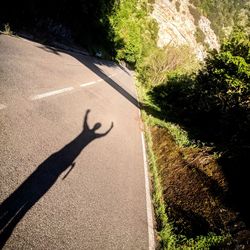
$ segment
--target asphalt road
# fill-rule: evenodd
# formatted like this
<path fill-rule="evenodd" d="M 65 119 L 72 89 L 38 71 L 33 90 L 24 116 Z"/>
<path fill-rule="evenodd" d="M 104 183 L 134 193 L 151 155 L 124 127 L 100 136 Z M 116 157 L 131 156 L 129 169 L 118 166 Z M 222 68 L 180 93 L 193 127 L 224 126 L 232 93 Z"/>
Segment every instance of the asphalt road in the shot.
<path fill-rule="evenodd" d="M 71 52 L 61 51 L 19 38 L 0 35 L 0 200 L 0 246 L 6 249 L 150 249 L 154 245 L 150 239 L 150 213 L 148 209 L 147 182 L 145 187 L 145 171 L 138 105 L 132 76 L 128 70 L 110 62 Z"/>

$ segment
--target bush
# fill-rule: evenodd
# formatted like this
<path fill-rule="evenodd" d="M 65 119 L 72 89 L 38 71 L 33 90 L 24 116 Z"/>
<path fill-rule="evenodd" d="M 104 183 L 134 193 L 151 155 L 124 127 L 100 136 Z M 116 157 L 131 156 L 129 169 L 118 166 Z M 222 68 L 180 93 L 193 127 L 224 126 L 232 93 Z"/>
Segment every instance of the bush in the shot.
<path fill-rule="evenodd" d="M 201 18 L 201 15 L 198 9 L 193 7 L 194 6 L 189 5 L 189 11 L 192 16 L 193 16 L 194 20 L 194 24 L 197 26 L 198 26 L 200 18 Z"/>
<path fill-rule="evenodd" d="M 249 9 L 248 2 L 247 0 L 224 0 L 220 1 L 202 0 L 191 0 L 191 3 L 198 8 L 198 9 L 203 15 L 207 16 L 211 23 L 212 28 L 220 39 L 223 40 L 227 34 L 225 28 L 231 28 L 235 25 L 239 25 L 242 22 L 246 24 L 249 22 L 249 18 L 247 14 L 242 16 L 242 11 Z M 197 23 L 198 16 L 192 8 L 190 8 L 190 12 L 194 17 Z"/>
<path fill-rule="evenodd" d="M 150 17 L 149 13 L 150 9 L 147 2 L 134 0 L 130 0 L 126 1 L 120 1 L 118 6 L 116 10 L 109 18 L 113 33 L 114 37 L 115 49 L 117 53 L 117 59 L 126 61 L 128 63 L 132 66 L 136 67 L 143 61 L 145 56 L 149 54 L 151 49 L 152 48 L 156 47 L 156 44 L 158 28 L 155 21 Z"/>
<path fill-rule="evenodd" d="M 203 31 L 198 27 L 196 29 L 195 35 L 197 43 L 199 43 L 204 44 L 206 36 L 205 35 Z"/>
<path fill-rule="evenodd" d="M 154 100 L 161 108 L 165 109 L 169 108 L 180 109 L 180 113 L 186 110 L 197 113 L 204 112 L 215 112 L 219 113 L 232 112 L 243 109 L 248 111 L 250 102 L 249 98 L 250 94 L 250 43 L 249 36 L 241 32 L 236 31 L 231 37 L 230 40 L 223 44 L 220 52 L 215 51 L 211 52 L 205 62 L 205 66 L 198 72 L 196 76 L 178 75 L 168 79 L 166 83 L 154 88 L 151 95 Z"/>
<path fill-rule="evenodd" d="M 204 109 L 209 110 L 215 109 L 223 112 L 235 109 L 248 108 L 249 106 L 250 82 L 250 53 L 249 55 L 250 47 L 250 37 L 243 33 L 237 31 L 232 35 L 230 39 L 222 45 L 220 52 L 213 52 L 206 60 L 206 65 L 204 69 L 198 73 L 197 80 L 197 89 L 199 89 L 200 97 L 200 104 Z"/>
<path fill-rule="evenodd" d="M 167 119 L 173 119 L 175 122 L 180 123 L 189 128 L 198 135 L 199 139 L 212 143 L 216 143 L 220 145 L 224 145 L 237 142 L 239 148 L 241 144 L 247 146 L 249 136 L 247 131 L 250 124 L 250 72 L 249 55 L 250 47 L 249 36 L 241 32 L 235 32 L 228 41 L 223 44 L 220 52 L 213 51 L 206 60 L 205 66 L 194 75 L 182 75 L 178 74 L 169 78 L 165 83 L 155 87 L 149 93 L 153 101 L 161 110 Z"/>
<path fill-rule="evenodd" d="M 160 107 L 162 112 L 166 114 L 171 111 L 171 114 L 177 114 L 179 117 L 188 114 L 185 112 L 191 112 L 196 110 L 197 103 L 196 105 L 195 95 L 196 97 L 195 81 L 192 76 L 188 75 L 184 75 L 176 74 L 176 75 L 169 77 L 166 83 L 157 86 L 152 89 L 149 93 L 151 97 L 153 102 Z"/>
<path fill-rule="evenodd" d="M 198 68 L 198 63 L 195 58 L 189 47 L 180 47 L 176 48 L 176 47 L 169 46 L 162 49 L 156 48 L 152 51 L 150 55 L 146 57 L 138 69 L 138 78 L 142 84 L 147 87 L 151 87 L 156 86 L 165 82 L 173 73 L 174 75 L 178 72 L 183 72 L 187 73 L 193 70 L 197 66 Z"/>

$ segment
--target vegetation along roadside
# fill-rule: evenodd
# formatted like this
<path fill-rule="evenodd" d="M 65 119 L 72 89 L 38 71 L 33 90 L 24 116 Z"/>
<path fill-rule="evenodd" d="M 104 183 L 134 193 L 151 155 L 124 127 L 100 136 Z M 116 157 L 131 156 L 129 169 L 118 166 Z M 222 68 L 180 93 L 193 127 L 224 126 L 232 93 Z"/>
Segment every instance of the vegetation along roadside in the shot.
<path fill-rule="evenodd" d="M 120 2 L 117 10 L 113 12 L 109 19 L 114 40 L 117 61 L 124 61 L 136 71 L 138 89 L 142 111 L 142 116 L 145 123 L 147 143 L 153 188 L 153 202 L 156 216 L 158 247 L 162 249 L 243 249 L 249 246 L 250 233 L 249 228 L 249 208 L 246 201 L 246 192 L 249 188 L 247 178 L 249 169 L 245 166 L 249 159 L 249 82 L 249 36 L 245 27 L 233 32 L 221 46 L 220 51 L 211 51 L 203 64 L 197 61 L 189 47 L 185 46 L 177 47 L 169 45 L 163 48 L 157 48 L 157 37 L 158 29 L 155 21 L 151 18 L 152 2 L 131 0 Z"/>
<path fill-rule="evenodd" d="M 105 58 L 114 59 L 119 62 L 124 62 L 136 72 L 137 85 L 144 123 L 152 182 L 153 203 L 155 210 L 157 240 L 159 249 L 248 249 L 250 242 L 250 206 L 248 201 L 250 149 L 249 143 L 250 139 L 249 129 L 250 125 L 250 68 L 249 1 L 229 0 L 220 1 L 190 0 L 190 11 L 197 24 L 202 14 L 210 19 L 212 27 L 221 43 L 220 51 L 209 51 L 205 62 L 198 62 L 189 47 L 184 45 L 178 47 L 170 44 L 162 48 L 157 47 L 158 31 L 157 23 L 151 16 L 155 0 L 98 0 L 94 1 L 76 0 L 73 4 L 68 0 L 62 4 L 57 0 L 52 3 L 47 0 L 43 1 L 19 3 L 14 9 L 12 0 L 0 9 L 0 29 L 4 29 L 6 33 L 12 34 L 10 27 L 20 32 L 29 32 L 44 39 L 44 44 L 53 40 L 71 45 L 76 43 Z M 198 28 L 196 34 L 198 42 L 205 40 L 204 34 Z M 180 10 L 181 2 L 175 1 L 176 7 Z"/>
<path fill-rule="evenodd" d="M 241 31 L 235 31 L 228 40 L 222 44 L 220 52 L 212 51 L 207 58 L 204 65 L 192 73 L 168 73 L 165 80 L 155 86 L 149 86 L 139 82 L 140 98 L 143 105 L 143 117 L 145 122 L 153 184 L 153 200 L 155 208 L 160 248 L 167 249 L 243 249 L 249 245 L 249 208 L 246 201 L 246 190 L 250 190 L 247 178 L 249 171 L 245 164 L 249 161 L 249 149 L 248 145 L 249 137 L 249 72 L 249 36 Z"/>

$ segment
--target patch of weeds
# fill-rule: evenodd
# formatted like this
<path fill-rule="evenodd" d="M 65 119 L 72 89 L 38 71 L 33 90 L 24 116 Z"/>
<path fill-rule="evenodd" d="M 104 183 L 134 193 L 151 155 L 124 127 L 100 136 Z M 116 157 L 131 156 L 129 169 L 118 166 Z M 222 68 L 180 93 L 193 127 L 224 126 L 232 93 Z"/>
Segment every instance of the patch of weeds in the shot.
<path fill-rule="evenodd" d="M 196 146 L 193 140 L 192 142 L 189 137 L 187 132 L 178 125 L 174 123 L 165 121 L 162 119 L 158 118 L 153 115 L 153 113 L 160 113 L 160 110 L 158 106 L 154 104 L 147 94 L 148 93 L 148 89 L 141 87 L 138 81 L 136 85 L 139 90 L 138 95 L 139 93 L 139 99 L 144 101 L 143 102 L 144 106 L 145 106 L 151 111 L 149 112 L 146 111 L 147 115 L 147 121 L 150 126 L 152 126 L 156 125 L 167 129 L 172 136 L 175 140 L 178 145 L 178 146 L 183 147 L 192 146 Z M 152 115 L 148 114 L 151 113 Z"/>
<path fill-rule="evenodd" d="M 163 193 L 164 189 L 162 185 L 161 174 L 160 168 L 157 163 L 157 157 L 154 152 L 153 147 L 152 135 L 150 129 L 152 122 L 151 118 L 144 112 L 142 112 L 143 119 L 146 127 L 145 132 L 147 144 L 147 150 L 149 162 L 150 170 L 153 178 L 153 202 L 155 214 L 157 222 L 157 226 L 158 240 L 160 245 L 160 249 L 209 249 L 212 247 L 220 246 L 224 242 L 229 240 L 231 236 L 225 235 L 218 235 L 211 233 L 207 235 L 203 236 L 203 235 L 193 238 L 189 239 L 184 235 L 175 233 L 174 225 L 175 223 L 170 221 L 166 211 L 168 210 L 168 204 L 165 202 Z"/>
<path fill-rule="evenodd" d="M 211 249 L 211 247 L 216 248 L 214 247 L 219 247 L 221 246 L 223 242 L 230 241 L 231 239 L 230 235 L 220 236 L 216 235 L 212 233 L 210 233 L 206 236 L 199 236 L 195 239 L 189 239 L 185 245 L 186 245 L 183 249 L 195 249 L 200 250 L 207 249 Z"/>
<path fill-rule="evenodd" d="M 159 118 L 157 118 L 144 109 L 142 112 L 142 116 L 145 126 L 145 134 L 147 145 L 147 150 L 150 169 L 152 180 L 152 196 L 155 215 L 157 223 L 156 229 L 159 243 L 159 249 L 208 249 L 220 247 L 226 242 L 229 242 L 231 236 L 227 235 L 217 235 L 214 233 L 206 233 L 203 235 L 194 235 L 194 237 L 186 236 L 183 232 L 176 229 L 176 224 L 175 217 L 169 216 L 169 212 L 171 208 L 171 204 L 165 199 L 166 185 L 165 187 L 163 166 L 159 165 L 159 157 L 158 153 L 165 151 L 160 148 L 165 146 L 168 148 L 172 146 L 166 145 L 167 141 L 161 141 L 154 137 L 154 133 L 152 133 L 152 128 L 156 129 L 160 128 L 170 134 L 174 140 L 173 147 L 179 148 L 182 150 L 194 150 L 198 152 L 198 147 L 196 150 L 195 144 L 188 138 L 188 133 L 179 126 L 173 123 L 167 122 Z M 147 107 L 150 107 L 152 112 L 158 112 L 157 107 L 150 100 L 147 96 L 147 90 L 137 84 L 139 97 Z M 182 155 L 175 151 L 176 155 L 171 157 L 177 157 L 177 155 Z M 173 175 L 178 175 L 177 172 L 172 172 Z M 187 160 L 192 157 L 191 156 L 186 159 Z M 155 146 L 155 139 L 157 144 Z M 195 161 L 198 160 L 196 156 Z M 197 173 L 193 174 L 197 176 Z"/>
<path fill-rule="evenodd" d="M 147 116 L 144 111 L 142 114 L 143 118 L 143 119 L 146 123 L 146 128 L 145 133 L 147 144 L 147 150 L 149 162 L 150 169 L 153 179 L 153 200 L 154 210 L 157 222 L 157 226 L 158 240 L 160 244 L 163 249 L 173 249 L 175 246 L 176 238 L 174 234 L 173 233 L 173 229 L 171 224 L 165 211 L 166 211 L 166 206 L 163 197 L 163 191 L 162 187 L 159 173 L 154 152 L 153 151 L 153 144 L 150 132 L 149 133 L 148 125 L 147 125 L 149 121 Z"/>
<path fill-rule="evenodd" d="M 198 26 L 200 18 L 201 18 L 201 14 L 200 14 L 199 10 L 191 5 L 188 6 L 190 14 L 193 16 L 194 20 L 194 24 L 197 26 Z"/>
<path fill-rule="evenodd" d="M 198 44 L 199 43 L 204 44 L 205 40 L 206 37 L 204 33 L 200 28 L 201 27 L 196 27 L 195 37 Z"/>
<path fill-rule="evenodd" d="M 13 35 L 13 33 L 10 27 L 9 23 L 5 23 L 7 24 L 4 24 L 4 30 L 2 32 L 3 34 L 8 35 Z"/>
<path fill-rule="evenodd" d="M 183 147 L 192 146 L 190 145 L 195 146 L 194 142 L 190 140 L 188 135 L 187 131 L 183 130 L 180 126 L 176 124 L 171 122 L 167 122 L 163 120 L 156 118 L 152 116 L 148 116 L 148 121 L 149 125 L 153 126 L 156 125 L 167 129 L 168 131 L 174 139 L 178 146 Z"/>

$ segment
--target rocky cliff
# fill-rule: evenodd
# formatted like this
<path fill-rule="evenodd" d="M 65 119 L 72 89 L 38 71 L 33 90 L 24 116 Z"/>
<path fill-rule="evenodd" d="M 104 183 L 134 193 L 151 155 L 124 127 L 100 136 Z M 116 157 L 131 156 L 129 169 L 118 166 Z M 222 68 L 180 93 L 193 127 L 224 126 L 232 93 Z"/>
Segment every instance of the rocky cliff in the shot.
<path fill-rule="evenodd" d="M 186 45 L 190 46 L 192 48 L 198 59 L 203 60 L 206 55 L 206 49 L 219 49 L 219 42 L 213 30 L 211 29 L 210 22 L 205 16 L 200 15 L 195 6 L 190 3 L 189 0 L 155 0 L 153 7 L 152 17 L 157 21 L 159 27 L 158 40 L 158 46 L 163 47 L 169 45 L 175 46 Z"/>

